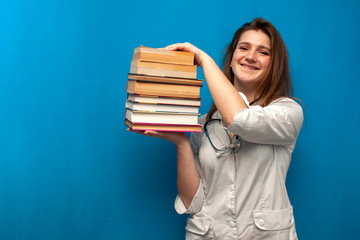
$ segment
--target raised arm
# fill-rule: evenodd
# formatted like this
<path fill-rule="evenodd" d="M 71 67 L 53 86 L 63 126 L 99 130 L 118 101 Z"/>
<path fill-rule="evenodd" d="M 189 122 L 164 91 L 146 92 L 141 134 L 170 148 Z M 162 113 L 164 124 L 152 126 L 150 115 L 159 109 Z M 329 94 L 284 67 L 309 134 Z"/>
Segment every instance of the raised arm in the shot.
<path fill-rule="evenodd" d="M 211 57 L 203 51 L 193 45 L 189 43 L 180 43 L 176 44 L 170 45 L 164 49 L 171 50 L 179 50 L 191 52 L 195 53 L 195 60 L 198 65 L 202 67 L 206 81 L 214 102 L 222 117 L 225 124 L 230 125 L 235 114 L 241 109 L 247 108 L 247 106 L 239 94 L 238 91 L 231 83 L 227 78 L 222 71 Z"/>

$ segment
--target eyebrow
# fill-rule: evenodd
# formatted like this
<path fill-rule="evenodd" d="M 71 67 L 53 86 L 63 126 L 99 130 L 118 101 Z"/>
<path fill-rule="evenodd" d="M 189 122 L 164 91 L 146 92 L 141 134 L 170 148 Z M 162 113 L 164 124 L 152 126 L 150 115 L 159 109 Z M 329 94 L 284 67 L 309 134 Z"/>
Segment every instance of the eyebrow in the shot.
<path fill-rule="evenodd" d="M 266 49 L 271 52 L 271 49 L 263 45 L 259 45 L 259 48 L 263 48 Z M 251 43 L 247 42 L 238 42 L 237 46 L 241 44 L 251 45 Z"/>

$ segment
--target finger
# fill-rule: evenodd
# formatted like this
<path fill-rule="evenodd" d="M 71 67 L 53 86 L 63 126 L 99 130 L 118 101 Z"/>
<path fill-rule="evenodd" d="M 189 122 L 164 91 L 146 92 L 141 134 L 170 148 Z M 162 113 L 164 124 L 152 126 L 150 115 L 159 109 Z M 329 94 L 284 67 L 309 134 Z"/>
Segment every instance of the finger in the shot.
<path fill-rule="evenodd" d="M 144 133 L 146 135 L 152 137 L 164 138 L 168 138 L 169 136 L 170 134 L 171 136 L 171 132 L 156 131 L 152 130 L 145 130 Z"/>
<path fill-rule="evenodd" d="M 177 50 L 190 52 L 192 51 L 189 45 L 190 44 L 182 43 L 178 43 L 170 45 L 164 48 L 167 50 L 174 51 L 176 51 Z"/>
<path fill-rule="evenodd" d="M 128 128 L 127 130 L 131 132 L 138 133 L 136 134 L 146 135 L 145 132 L 146 131 L 140 130 L 135 130 Z"/>
<path fill-rule="evenodd" d="M 169 45 L 163 48 L 163 49 L 168 50 L 177 50 L 179 46 L 179 44 L 173 44 Z"/>
<path fill-rule="evenodd" d="M 145 130 L 144 133 L 146 135 L 153 136 L 158 134 L 158 132 L 151 130 Z"/>

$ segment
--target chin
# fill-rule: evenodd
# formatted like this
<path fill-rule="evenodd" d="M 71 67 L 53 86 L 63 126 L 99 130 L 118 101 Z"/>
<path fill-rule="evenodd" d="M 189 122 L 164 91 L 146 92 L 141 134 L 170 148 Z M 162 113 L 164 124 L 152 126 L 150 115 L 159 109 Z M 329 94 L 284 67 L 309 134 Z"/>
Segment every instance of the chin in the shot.
<path fill-rule="evenodd" d="M 240 86 L 253 87 L 258 86 L 260 84 L 261 80 L 255 79 L 243 79 L 241 80 L 237 79 L 236 81 L 238 82 Z"/>

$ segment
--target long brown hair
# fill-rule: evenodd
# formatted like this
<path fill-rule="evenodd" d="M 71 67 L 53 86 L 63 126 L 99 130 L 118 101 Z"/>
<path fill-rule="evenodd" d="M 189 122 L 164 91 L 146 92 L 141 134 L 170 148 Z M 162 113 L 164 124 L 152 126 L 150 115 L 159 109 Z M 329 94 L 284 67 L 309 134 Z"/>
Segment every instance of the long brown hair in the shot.
<path fill-rule="evenodd" d="M 232 84 L 234 84 L 234 75 L 230 65 L 239 39 L 244 32 L 250 30 L 254 30 L 261 31 L 268 35 L 270 39 L 271 55 L 269 68 L 264 80 L 259 84 L 256 96 L 254 102 L 263 107 L 266 106 L 276 99 L 283 97 L 293 97 L 293 88 L 291 80 L 287 48 L 280 34 L 270 22 L 261 18 L 255 18 L 252 22 L 246 23 L 240 28 L 235 33 L 231 43 L 227 48 L 224 58 L 223 72 Z M 209 119 L 217 109 L 215 104 L 213 104 L 210 109 L 207 118 Z"/>

